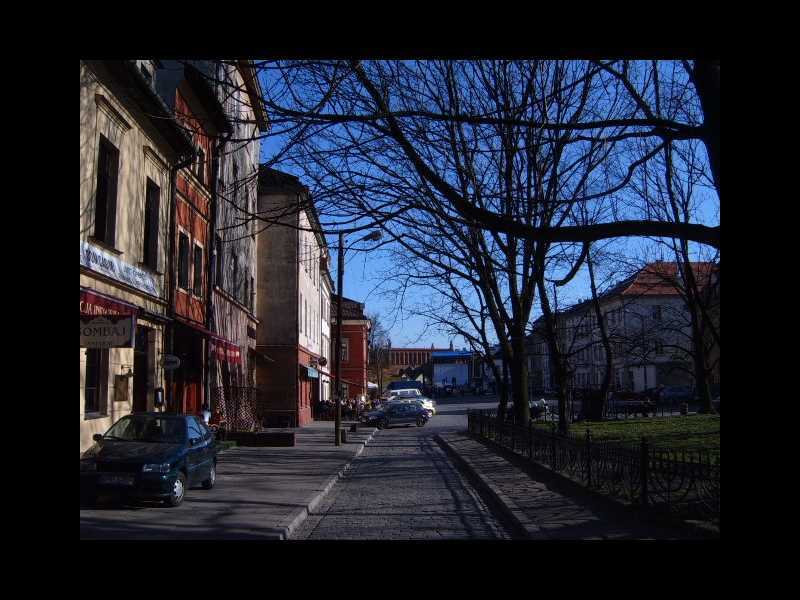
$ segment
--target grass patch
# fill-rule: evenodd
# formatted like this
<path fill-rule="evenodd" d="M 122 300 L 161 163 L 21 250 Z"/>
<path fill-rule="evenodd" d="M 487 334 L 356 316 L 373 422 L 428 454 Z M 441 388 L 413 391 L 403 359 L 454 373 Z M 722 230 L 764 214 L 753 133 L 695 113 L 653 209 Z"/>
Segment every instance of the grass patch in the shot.
<path fill-rule="evenodd" d="M 585 435 L 587 428 L 591 431 L 593 439 L 628 443 L 637 442 L 645 435 L 655 447 L 680 451 L 704 449 L 719 457 L 720 437 L 720 415 L 692 415 L 687 416 L 660 417 L 607 421 L 585 421 L 571 425 L 570 431 L 577 435 Z M 547 428 L 545 424 L 536 424 L 536 427 Z"/>

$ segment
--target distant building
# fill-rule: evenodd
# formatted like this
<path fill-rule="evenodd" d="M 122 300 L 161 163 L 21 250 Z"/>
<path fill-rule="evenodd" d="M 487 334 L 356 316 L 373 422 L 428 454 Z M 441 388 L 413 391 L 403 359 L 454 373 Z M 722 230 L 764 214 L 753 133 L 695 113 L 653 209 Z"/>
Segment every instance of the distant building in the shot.
<path fill-rule="evenodd" d="M 365 399 L 368 392 L 367 368 L 368 346 L 368 335 L 371 323 L 364 313 L 364 304 L 344 297 L 342 303 L 341 378 L 343 400 Z M 336 338 L 336 324 L 338 295 L 331 295 L 331 326 L 335 350 Z M 335 363 L 336 357 L 334 349 L 331 354 L 332 365 L 330 378 L 335 379 Z"/>
<path fill-rule="evenodd" d="M 411 347 L 405 348 L 390 348 L 388 360 L 388 373 L 389 377 L 401 377 L 407 370 L 422 366 L 430 362 L 432 353 L 448 351 L 448 349 L 436 348 L 435 349 L 432 344 L 430 348 Z"/>
<path fill-rule="evenodd" d="M 470 350 L 463 350 L 459 351 L 451 350 L 439 351 L 431 353 L 431 359 L 433 366 L 432 384 L 436 388 L 447 386 L 464 386 L 472 384 L 472 371 L 474 367 L 474 353 Z"/>
<path fill-rule="evenodd" d="M 673 282 L 679 276 L 676 263 L 658 261 L 648 265 L 598 297 L 612 346 L 613 371 L 610 389 L 640 391 L 662 385 L 693 385 L 692 369 L 687 352 L 690 340 L 690 324 L 685 303 Z M 605 354 L 592 300 L 586 300 L 556 314 L 556 326 L 562 352 L 567 354 L 572 386 L 582 388 L 599 387 L 605 368 Z M 544 320 L 540 317 L 534 324 L 534 333 L 527 338 L 529 369 L 529 384 L 533 392 L 549 393 L 555 391 L 554 369 L 544 334 Z M 713 268 L 711 263 L 691 263 L 700 280 Z"/>
<path fill-rule="evenodd" d="M 257 363 L 256 376 L 258 393 L 263 399 L 269 423 L 303 426 L 313 419 L 312 409 L 321 397 L 320 367 L 329 368 L 327 341 L 322 324 L 329 322 L 327 300 L 332 283 L 328 274 L 329 254 L 312 199 L 306 187 L 294 176 L 262 166 L 259 175 L 259 214 L 276 222 L 256 233 L 258 262 L 257 313 L 260 324 L 257 334 L 256 352 L 260 357 Z"/>

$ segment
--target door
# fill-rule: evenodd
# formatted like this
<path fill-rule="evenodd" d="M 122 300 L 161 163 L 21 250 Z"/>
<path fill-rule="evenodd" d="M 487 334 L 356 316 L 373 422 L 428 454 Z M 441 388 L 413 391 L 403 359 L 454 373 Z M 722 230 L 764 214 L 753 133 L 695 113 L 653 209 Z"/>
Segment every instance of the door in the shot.
<path fill-rule="evenodd" d="M 207 478 L 205 454 L 204 449 L 204 434 L 194 416 L 186 418 L 188 429 L 188 442 L 187 465 L 188 480 L 187 484 L 191 485 L 199 483 Z"/>
<path fill-rule="evenodd" d="M 133 398 L 133 412 L 143 412 L 147 411 L 148 405 L 147 401 L 148 397 L 148 390 L 147 386 L 148 376 L 148 356 L 150 333 L 151 329 L 137 325 L 136 329 L 134 355 Z"/>

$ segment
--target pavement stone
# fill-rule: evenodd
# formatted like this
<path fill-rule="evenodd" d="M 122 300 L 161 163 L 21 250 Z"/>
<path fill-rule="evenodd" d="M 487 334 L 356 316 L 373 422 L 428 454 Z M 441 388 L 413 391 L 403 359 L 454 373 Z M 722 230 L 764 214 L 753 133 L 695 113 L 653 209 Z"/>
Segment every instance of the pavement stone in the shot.
<path fill-rule="evenodd" d="M 287 539 L 329 491 L 374 435 L 376 428 L 360 427 L 357 433 L 348 433 L 348 441 L 337 448 L 334 444 L 334 424 L 330 422 L 314 422 L 296 430 L 296 445 L 292 447 L 236 447 L 218 454 L 217 485 L 211 490 L 204 490 L 199 487 L 188 490 L 182 506 L 171 508 L 148 502 L 103 504 L 92 508 L 81 507 L 81 539 L 248 539 L 271 540 Z"/>
<path fill-rule="evenodd" d="M 507 532 L 476 492 L 457 470 L 427 430 L 414 427 L 383 430 L 378 433 L 331 492 L 292 535 L 292 540 L 341 539 L 422 540 L 457 539 L 509 539 Z"/>
<path fill-rule="evenodd" d="M 587 495 L 567 494 L 563 487 L 550 481 L 539 481 L 489 447 L 463 433 L 441 433 L 437 437 L 452 456 L 464 466 L 483 490 L 494 499 L 498 507 L 516 526 L 519 532 L 534 540 L 568 539 L 572 540 L 595 539 L 684 539 L 696 537 L 705 537 L 684 529 L 645 521 L 623 510 L 615 510 L 607 503 Z"/>

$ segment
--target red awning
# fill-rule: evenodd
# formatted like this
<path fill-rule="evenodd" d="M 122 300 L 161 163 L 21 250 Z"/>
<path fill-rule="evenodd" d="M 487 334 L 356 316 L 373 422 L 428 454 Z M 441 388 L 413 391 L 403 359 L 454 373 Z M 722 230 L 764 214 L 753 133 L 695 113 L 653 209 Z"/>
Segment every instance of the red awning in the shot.
<path fill-rule="evenodd" d="M 226 340 L 215 336 L 209 340 L 209 350 L 216 359 L 221 362 L 225 361 L 238 364 L 242 362 L 240 347 Z"/>
<path fill-rule="evenodd" d="M 136 316 L 140 309 L 135 305 L 112 298 L 90 290 L 80 289 L 80 311 L 81 315 L 131 315 Z"/>

